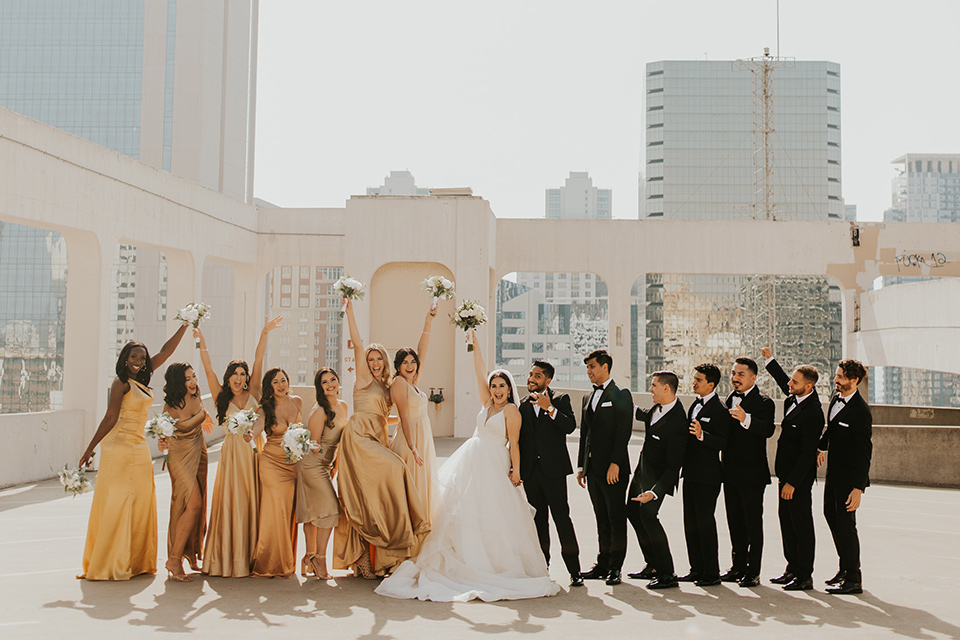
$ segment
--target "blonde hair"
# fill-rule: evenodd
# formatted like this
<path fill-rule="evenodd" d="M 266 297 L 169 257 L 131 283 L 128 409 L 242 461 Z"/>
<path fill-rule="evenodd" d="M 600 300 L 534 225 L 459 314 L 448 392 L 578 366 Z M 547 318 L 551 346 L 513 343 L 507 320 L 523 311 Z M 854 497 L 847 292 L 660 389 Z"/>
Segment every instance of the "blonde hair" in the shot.
<path fill-rule="evenodd" d="M 371 343 L 366 348 L 364 352 L 364 360 L 369 369 L 368 357 L 371 351 L 378 351 L 381 355 L 383 359 L 383 369 L 381 375 L 380 382 L 388 388 L 392 380 L 388 354 L 384 346 L 378 343 Z"/>

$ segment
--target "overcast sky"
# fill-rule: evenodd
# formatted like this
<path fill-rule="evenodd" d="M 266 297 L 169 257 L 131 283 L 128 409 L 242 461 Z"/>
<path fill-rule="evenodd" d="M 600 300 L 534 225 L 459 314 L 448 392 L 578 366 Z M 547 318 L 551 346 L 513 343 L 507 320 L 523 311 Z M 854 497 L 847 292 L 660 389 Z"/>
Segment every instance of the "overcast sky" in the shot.
<path fill-rule="evenodd" d="M 644 64 L 658 60 L 729 60 L 761 55 L 765 46 L 777 53 L 776 0 L 469 0 L 347 1 L 265 0 L 260 3 L 255 196 L 288 207 L 341 207 L 348 198 L 379 184 L 390 170 L 410 170 L 421 187 L 469 186 L 488 201 L 499 217 L 543 217 L 545 188 L 561 186 L 569 171 L 589 171 L 597 187 L 613 188 L 613 217 L 636 218 L 638 209 L 637 176 L 642 164 L 642 119 Z M 960 153 L 960 3 L 956 0 L 781 0 L 780 54 L 802 60 L 826 60 L 841 63 L 843 198 L 857 206 L 862 220 L 879 220 L 890 203 L 891 160 L 905 153 Z"/>

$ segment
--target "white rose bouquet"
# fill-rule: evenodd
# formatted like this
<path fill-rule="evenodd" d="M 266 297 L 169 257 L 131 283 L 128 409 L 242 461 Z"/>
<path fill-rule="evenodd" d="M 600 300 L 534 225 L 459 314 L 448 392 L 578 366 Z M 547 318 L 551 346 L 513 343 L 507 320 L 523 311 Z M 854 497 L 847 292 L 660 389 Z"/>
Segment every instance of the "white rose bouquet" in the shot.
<path fill-rule="evenodd" d="M 72 493 L 74 498 L 78 495 L 91 491 L 93 486 L 89 478 L 87 477 L 83 468 L 68 469 L 65 464 L 64 469 L 58 472 L 59 479 L 66 493 Z"/>
<path fill-rule="evenodd" d="M 282 438 L 281 443 L 282 448 L 286 454 L 286 462 L 289 463 L 298 461 L 312 450 L 319 448 L 318 442 L 310 439 L 310 434 L 309 430 L 303 427 L 302 422 L 289 425 Z"/>
<path fill-rule="evenodd" d="M 333 287 L 334 291 L 338 293 L 341 297 L 352 300 L 362 300 L 365 294 L 365 289 L 366 285 L 358 280 L 346 275 L 336 281 Z M 340 312 L 340 317 L 343 317 L 346 309 L 346 302 L 344 302 Z"/>
<path fill-rule="evenodd" d="M 146 422 L 144 429 L 144 436 L 163 441 L 175 434 L 175 424 L 177 420 L 172 418 L 166 411 L 161 414 L 156 415 Z M 163 456 L 164 462 L 164 466 L 169 460 L 169 455 L 165 452 Z"/>
<path fill-rule="evenodd" d="M 440 299 L 448 300 L 453 298 L 455 294 L 454 283 L 447 279 L 438 275 L 427 277 L 421 284 L 421 288 L 429 292 L 433 297 L 433 304 L 432 309 L 436 310 L 438 303 Z"/>
<path fill-rule="evenodd" d="M 187 305 L 178 311 L 176 317 L 184 326 L 192 326 L 195 330 L 200 323 L 209 317 L 210 305 L 202 302 L 195 302 Z M 200 347 L 200 339 L 198 335 L 195 343 L 198 350 Z"/>
<path fill-rule="evenodd" d="M 224 426 L 228 432 L 235 435 L 244 436 L 252 433 L 253 427 L 257 419 L 257 413 L 252 409 L 245 409 L 228 416 Z M 257 448 L 254 444 L 253 448 L 255 453 L 259 453 Z"/>
<path fill-rule="evenodd" d="M 451 323 L 468 332 L 488 322 L 485 310 L 477 301 L 471 300 L 464 300 L 457 308 L 451 318 Z M 468 342 L 467 351 L 472 352 L 474 348 L 472 342 Z"/>

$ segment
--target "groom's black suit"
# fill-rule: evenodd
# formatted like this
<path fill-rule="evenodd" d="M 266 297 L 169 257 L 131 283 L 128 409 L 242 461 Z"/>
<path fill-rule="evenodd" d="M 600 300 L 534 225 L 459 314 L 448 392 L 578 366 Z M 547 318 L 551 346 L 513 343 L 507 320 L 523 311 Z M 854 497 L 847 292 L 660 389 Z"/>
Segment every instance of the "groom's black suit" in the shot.
<path fill-rule="evenodd" d="M 576 422 L 568 395 L 554 392 L 549 387 L 546 391 L 555 410 L 552 416 L 538 406 L 529 396 L 521 402 L 520 411 L 522 420 L 519 438 L 520 472 L 528 502 L 535 510 L 535 521 L 540 545 L 548 564 L 550 559 L 549 512 L 553 516 L 561 546 L 561 553 L 564 563 L 571 575 L 580 575 L 579 548 L 570 513 L 567 492 L 567 476 L 573 473 L 565 438 L 576 429 Z"/>

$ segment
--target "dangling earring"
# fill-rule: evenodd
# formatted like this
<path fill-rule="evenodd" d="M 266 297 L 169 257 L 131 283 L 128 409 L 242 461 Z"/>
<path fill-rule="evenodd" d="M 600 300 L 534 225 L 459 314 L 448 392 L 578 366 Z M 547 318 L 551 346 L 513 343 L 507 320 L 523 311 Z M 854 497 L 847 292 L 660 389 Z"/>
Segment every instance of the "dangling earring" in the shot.
<path fill-rule="evenodd" d="M 246 390 L 248 389 L 248 383 L 246 383 L 243 385 L 243 389 Z"/>

